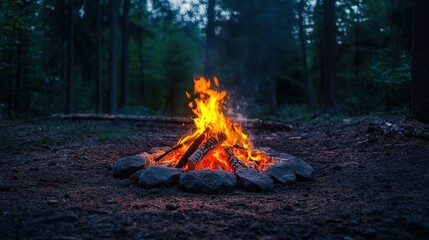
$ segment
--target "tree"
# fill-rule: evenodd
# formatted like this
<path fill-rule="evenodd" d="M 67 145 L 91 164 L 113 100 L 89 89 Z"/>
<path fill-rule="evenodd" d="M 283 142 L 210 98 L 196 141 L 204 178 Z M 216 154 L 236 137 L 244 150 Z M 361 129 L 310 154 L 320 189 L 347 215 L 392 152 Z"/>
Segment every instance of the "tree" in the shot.
<path fill-rule="evenodd" d="M 267 80 L 267 86 L 268 86 L 267 90 L 269 102 L 270 111 L 273 115 L 277 113 L 277 93 L 276 70 L 275 46 L 275 44 L 274 16 L 274 10 L 275 6 L 271 0 L 267 12 L 267 48 L 269 53 L 268 60 L 268 64 L 269 74 Z"/>
<path fill-rule="evenodd" d="M 413 115 L 423 122 L 429 123 L 429 64 L 429 14 L 428 16 L 429 8 L 429 1 L 425 0 L 414 0 L 412 11 L 412 25 L 413 29 L 412 36 L 412 70 L 411 93 L 411 114 Z"/>
<path fill-rule="evenodd" d="M 101 114 L 102 110 L 102 67 L 101 69 L 102 64 L 102 60 L 101 35 L 101 5 L 100 1 L 96 1 L 96 49 L 97 53 L 96 60 L 96 85 L 97 90 L 96 99 L 96 112 Z"/>
<path fill-rule="evenodd" d="M 16 112 L 19 108 L 19 98 L 20 94 L 21 68 L 21 63 L 22 47 L 22 43 L 23 39 L 21 30 L 19 28 L 18 32 L 18 36 L 17 43 L 18 41 L 17 48 L 17 64 L 16 71 L 15 90 L 15 97 L 14 108 Z M 22 6 L 20 6 L 21 11 L 22 13 Z"/>
<path fill-rule="evenodd" d="M 308 75 L 307 51 L 305 34 L 304 23 L 304 12 L 306 4 L 306 0 L 299 0 L 298 7 L 298 28 L 299 34 L 298 32 L 300 42 L 302 59 L 303 75 L 303 79 L 305 83 L 305 88 L 308 102 L 311 103 L 310 83 Z"/>
<path fill-rule="evenodd" d="M 117 109 L 117 31 L 118 9 L 118 0 L 110 0 L 109 4 L 110 14 L 110 31 L 109 54 L 109 107 L 108 112 L 111 114 L 116 113 Z"/>
<path fill-rule="evenodd" d="M 128 97 L 128 76 L 129 54 L 129 18 L 130 4 L 130 0 L 124 0 L 124 6 L 122 28 L 122 56 L 121 79 L 121 95 L 119 107 L 121 109 L 123 109 L 126 105 Z"/>
<path fill-rule="evenodd" d="M 68 3 L 68 32 L 67 51 L 68 55 L 67 68 L 67 102 L 66 113 L 71 113 L 73 112 L 74 92 L 74 37 L 73 14 L 73 0 L 69 0 Z"/>
<path fill-rule="evenodd" d="M 361 10 L 360 6 L 361 0 L 356 0 L 355 25 L 355 57 L 354 61 L 355 67 L 355 81 L 358 82 L 359 82 L 360 76 L 360 32 Z"/>
<path fill-rule="evenodd" d="M 144 103 L 145 105 L 145 95 L 144 90 L 145 92 L 144 77 L 144 68 L 143 47 L 143 26 L 141 26 L 138 31 L 137 41 L 138 43 L 138 53 L 139 69 L 140 89 L 140 93 L 143 105 Z M 138 23 L 142 25 L 143 19 L 143 15 L 145 7 L 145 1 L 147 0 L 140 0 L 139 3 L 138 12 Z"/>
<path fill-rule="evenodd" d="M 205 60 L 204 75 L 209 78 L 213 77 L 214 71 L 213 53 L 214 49 L 214 39 L 215 35 L 214 28 L 214 14 L 215 0 L 208 0 L 207 9 L 207 16 L 206 37 L 205 56 Z"/>
<path fill-rule="evenodd" d="M 323 71 L 323 101 L 325 109 L 332 109 L 335 104 L 334 98 L 335 76 L 335 65 L 336 57 L 335 59 L 336 43 L 336 31 L 335 8 L 335 0 L 323 0 Z"/>

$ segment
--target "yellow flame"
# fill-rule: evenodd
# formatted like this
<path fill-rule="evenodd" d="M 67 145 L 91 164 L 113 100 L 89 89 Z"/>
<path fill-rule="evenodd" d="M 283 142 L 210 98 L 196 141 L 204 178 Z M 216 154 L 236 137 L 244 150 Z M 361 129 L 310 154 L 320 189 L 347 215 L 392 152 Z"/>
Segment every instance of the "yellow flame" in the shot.
<path fill-rule="evenodd" d="M 219 91 L 212 89 L 210 80 L 202 77 L 194 80 L 194 95 L 195 99 L 189 103 L 189 105 L 196 116 L 193 120 L 197 129 L 195 133 L 189 137 L 182 138 L 179 143 L 183 143 L 190 138 L 195 138 L 207 129 L 206 134 L 208 136 L 217 136 L 224 133 L 227 137 L 223 145 L 226 146 L 233 146 L 237 144 L 247 148 L 251 146 L 248 136 L 244 134 L 239 124 L 235 123 L 229 118 L 224 115 L 223 107 L 227 99 L 227 95 L 226 91 Z M 219 80 L 215 76 L 214 80 L 215 86 L 219 86 Z M 191 99 L 191 95 L 187 93 L 188 98 Z"/>
<path fill-rule="evenodd" d="M 205 169 L 216 169 L 221 168 L 228 171 L 232 171 L 227 161 L 228 157 L 224 151 L 224 147 L 231 147 L 235 155 L 248 167 L 260 169 L 272 160 L 264 154 L 254 150 L 248 135 L 244 133 L 240 125 L 224 114 L 224 108 L 228 98 L 226 91 L 216 90 L 211 87 L 211 81 L 203 76 L 198 79 L 194 79 L 194 95 L 186 92 L 186 96 L 192 101 L 188 104 L 195 115 L 194 121 L 196 129 L 193 133 L 187 134 L 181 138 L 177 144 L 182 144 L 181 148 L 173 153 L 169 157 L 162 160 L 159 164 L 169 164 L 176 163 L 196 138 L 204 133 L 206 138 L 213 137 L 217 138 L 221 134 L 225 135 L 226 139 L 221 146 L 217 147 L 202 160 L 196 168 L 196 170 Z M 216 87 L 219 87 L 219 81 L 217 77 L 213 77 L 213 81 Z"/>

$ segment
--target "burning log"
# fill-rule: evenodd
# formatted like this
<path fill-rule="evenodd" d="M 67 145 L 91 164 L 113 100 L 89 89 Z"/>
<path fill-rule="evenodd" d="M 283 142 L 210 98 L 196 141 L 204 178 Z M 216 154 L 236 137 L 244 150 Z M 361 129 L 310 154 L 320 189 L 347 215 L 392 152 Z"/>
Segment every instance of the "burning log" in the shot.
<path fill-rule="evenodd" d="M 180 144 L 179 144 L 168 150 L 166 152 L 154 159 L 155 162 L 158 162 L 164 158 L 171 153 L 177 150 L 178 150 L 185 145 L 186 145 L 193 139 L 190 139 L 186 141 Z"/>
<path fill-rule="evenodd" d="M 231 167 L 234 171 L 235 172 L 241 168 L 245 168 L 246 166 L 235 156 L 233 152 L 229 147 L 225 147 L 225 150 L 228 156 L 228 159 L 227 159 Z"/>
<path fill-rule="evenodd" d="M 224 141 L 226 140 L 226 135 L 224 134 L 219 134 L 218 139 L 211 137 L 197 150 L 189 157 L 188 161 L 188 165 L 189 169 L 195 169 L 195 166 L 212 150 L 218 146 Z"/>
<path fill-rule="evenodd" d="M 179 144 L 174 147 L 168 150 L 161 155 L 155 158 L 154 161 L 157 162 L 158 162 L 171 153 L 179 149 L 183 146 L 183 144 Z"/>
<path fill-rule="evenodd" d="M 258 152 L 253 150 L 251 150 L 245 147 L 238 145 L 234 145 L 233 148 L 243 151 L 247 151 L 246 152 L 250 151 L 250 154 L 253 155 L 258 155 Z"/>
<path fill-rule="evenodd" d="M 197 150 L 199 146 L 205 138 L 205 132 L 204 132 L 200 134 L 187 150 L 178 162 L 176 166 L 176 168 L 183 168 L 186 163 L 187 162 L 189 157 Z"/>
<path fill-rule="evenodd" d="M 247 152 L 250 151 L 250 153 L 253 157 L 254 156 L 258 155 L 258 152 L 253 150 L 251 150 L 242 146 L 238 145 L 234 145 L 233 148 L 238 149 L 238 150 Z M 259 165 L 261 164 L 257 161 L 252 161 L 256 164 Z M 251 158 L 250 160 L 252 160 Z"/>

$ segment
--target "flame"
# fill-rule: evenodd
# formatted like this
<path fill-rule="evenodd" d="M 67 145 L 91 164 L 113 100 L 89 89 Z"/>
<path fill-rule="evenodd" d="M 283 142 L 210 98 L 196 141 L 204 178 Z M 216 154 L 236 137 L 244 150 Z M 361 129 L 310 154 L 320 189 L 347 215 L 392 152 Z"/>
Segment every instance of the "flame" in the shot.
<path fill-rule="evenodd" d="M 217 139 L 221 134 L 227 137 L 223 143 L 210 151 L 196 167 L 195 170 L 208 169 L 220 169 L 232 172 L 234 170 L 229 166 L 227 153 L 225 151 L 225 147 L 231 148 L 235 156 L 247 167 L 253 168 L 261 170 L 273 161 L 273 160 L 262 152 L 254 150 L 248 135 L 244 133 L 240 125 L 224 114 L 225 103 L 230 99 L 225 90 L 219 90 L 219 81 L 217 77 L 212 78 L 215 88 L 212 88 L 210 79 L 201 76 L 199 79 L 194 79 L 194 90 L 193 95 L 188 92 L 184 92 L 190 101 L 189 106 L 196 117 L 192 119 L 196 128 L 192 133 L 186 134 L 176 144 L 181 147 L 169 154 L 156 164 L 159 165 L 175 166 L 180 159 L 195 139 L 204 133 L 206 139 L 213 137 Z"/>

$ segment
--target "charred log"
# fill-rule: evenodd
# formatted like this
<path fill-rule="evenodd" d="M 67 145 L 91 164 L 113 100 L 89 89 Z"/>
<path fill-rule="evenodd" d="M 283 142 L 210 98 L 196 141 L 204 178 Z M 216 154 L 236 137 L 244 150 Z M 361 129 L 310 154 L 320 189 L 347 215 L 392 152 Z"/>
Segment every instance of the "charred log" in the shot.
<path fill-rule="evenodd" d="M 235 149 L 239 149 L 237 150 L 248 152 L 250 151 L 251 156 L 256 156 L 261 153 L 256 152 L 258 151 L 251 150 L 245 147 L 238 145 L 234 145 L 233 148 Z M 261 164 L 257 161 L 252 161 L 256 164 L 259 165 Z M 252 160 L 251 158 L 250 160 Z"/>
<path fill-rule="evenodd" d="M 238 169 L 242 168 L 245 168 L 246 166 L 235 156 L 233 152 L 229 147 L 225 147 L 225 150 L 228 156 L 228 163 L 229 163 L 231 167 L 234 171 L 235 173 Z"/>
<path fill-rule="evenodd" d="M 167 156 L 171 153 L 177 150 L 178 150 L 185 145 L 186 145 L 192 141 L 194 139 L 188 139 L 188 140 L 175 146 L 172 148 L 166 151 L 161 155 L 154 159 L 155 162 L 158 162 Z"/>
<path fill-rule="evenodd" d="M 212 150 L 218 146 L 224 141 L 226 140 L 226 136 L 223 134 L 219 134 L 218 139 L 211 137 L 197 150 L 189 157 L 188 161 L 188 165 L 189 169 L 195 169 L 196 165 Z"/>
<path fill-rule="evenodd" d="M 368 128 L 368 132 L 379 133 L 390 136 L 401 136 L 414 137 L 429 140 L 429 127 L 425 125 L 419 124 L 396 124 L 380 119 L 376 118 L 369 121 Z"/>
<path fill-rule="evenodd" d="M 258 152 L 247 148 L 236 144 L 237 145 L 235 145 L 232 147 L 241 151 L 244 151 L 249 152 L 250 150 L 250 154 L 253 156 L 259 155 L 258 154 Z"/>
<path fill-rule="evenodd" d="M 190 146 L 178 162 L 176 166 L 176 168 L 183 168 L 187 162 L 189 157 L 196 151 L 205 138 L 205 131 L 203 134 L 202 132 Z"/>
<path fill-rule="evenodd" d="M 155 162 L 158 162 L 167 156 L 171 153 L 181 148 L 184 144 L 179 144 L 177 145 L 163 153 L 163 154 L 159 156 L 154 159 Z"/>

